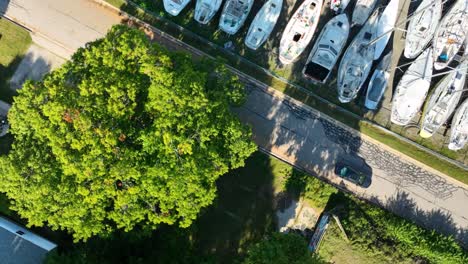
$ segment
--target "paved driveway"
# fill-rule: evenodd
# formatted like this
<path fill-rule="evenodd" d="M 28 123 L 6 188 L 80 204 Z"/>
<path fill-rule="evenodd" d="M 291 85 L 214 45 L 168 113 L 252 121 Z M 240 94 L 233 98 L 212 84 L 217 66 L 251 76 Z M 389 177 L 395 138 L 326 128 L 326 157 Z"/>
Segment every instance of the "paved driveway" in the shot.
<path fill-rule="evenodd" d="M 463 184 L 458 183 L 391 149 L 319 113 L 241 73 L 241 78 L 251 87 L 247 103 L 236 111 L 243 121 L 252 125 L 255 140 L 259 146 L 272 154 L 313 174 L 322 177 L 331 182 L 360 196 L 377 203 L 398 214 L 412 219 L 445 233 L 456 235 L 464 242 L 468 244 L 468 191 Z M 111 25 L 121 20 L 117 15 L 87 0 L 14 0 L 15 6 L 6 8 L 8 16 L 14 16 L 15 20 L 25 24 L 34 26 L 33 30 L 39 31 L 70 49 L 74 50 L 89 41 L 102 36 Z M 373 169 L 372 183 L 369 188 L 365 189 L 346 183 L 333 175 L 334 164 L 341 159 L 346 159 L 352 162 L 365 163 Z M 155 30 L 155 36 L 159 42 L 169 47 L 188 48 L 185 44 Z M 193 48 L 188 51 L 202 55 Z"/>
<path fill-rule="evenodd" d="M 68 54 L 59 53 L 62 56 L 67 57 L 84 44 L 100 37 L 105 34 L 112 25 L 120 22 L 120 18 L 117 14 L 107 11 L 101 6 L 92 1 L 80 0 L 0 0 L 0 13 L 4 13 L 10 18 L 29 28 L 35 33 L 48 37 L 56 41 L 56 45 L 60 46 L 66 50 Z"/>
<path fill-rule="evenodd" d="M 45 74 L 58 67 L 62 65 L 66 60 L 51 52 L 50 51 L 35 44 L 32 44 L 26 52 L 24 57 L 21 62 L 18 66 L 14 74 L 10 80 L 10 87 L 15 90 L 21 88 L 26 79 L 36 80 L 40 80 Z"/>

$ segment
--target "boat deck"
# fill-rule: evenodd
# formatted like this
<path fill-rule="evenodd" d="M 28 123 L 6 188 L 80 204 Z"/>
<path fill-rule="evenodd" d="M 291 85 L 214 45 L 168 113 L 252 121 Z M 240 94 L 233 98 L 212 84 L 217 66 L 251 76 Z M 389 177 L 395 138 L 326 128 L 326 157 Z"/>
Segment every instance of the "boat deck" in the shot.
<path fill-rule="evenodd" d="M 325 80 L 328 75 L 330 71 L 326 68 L 320 65 L 313 62 L 310 62 L 307 64 L 306 65 L 304 73 L 306 77 L 322 82 Z"/>

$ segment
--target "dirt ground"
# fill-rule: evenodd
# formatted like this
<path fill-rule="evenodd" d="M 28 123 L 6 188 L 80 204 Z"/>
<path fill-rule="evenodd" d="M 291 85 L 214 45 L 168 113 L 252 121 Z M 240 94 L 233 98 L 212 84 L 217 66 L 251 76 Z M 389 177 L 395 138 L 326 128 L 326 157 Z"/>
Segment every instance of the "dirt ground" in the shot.
<path fill-rule="evenodd" d="M 315 209 L 310 206 L 304 201 L 302 199 L 296 200 L 289 198 L 283 197 L 277 201 L 278 204 L 276 212 L 277 221 L 277 225 L 279 232 L 288 232 L 291 230 L 299 230 L 304 233 L 309 230 L 313 229 L 319 217 L 321 212 L 319 212 Z"/>

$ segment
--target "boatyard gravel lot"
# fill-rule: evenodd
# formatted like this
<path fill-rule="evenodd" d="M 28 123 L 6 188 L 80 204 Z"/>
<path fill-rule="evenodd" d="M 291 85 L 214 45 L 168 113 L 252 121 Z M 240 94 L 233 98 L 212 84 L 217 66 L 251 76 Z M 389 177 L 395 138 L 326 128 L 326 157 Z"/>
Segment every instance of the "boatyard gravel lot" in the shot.
<path fill-rule="evenodd" d="M 220 10 L 208 25 L 200 25 L 192 18 L 196 1 L 192 1 L 176 18 L 165 13 L 162 1 L 134 0 L 141 7 L 174 22 L 195 33 L 221 46 L 230 41 L 234 44 L 231 51 L 264 68 L 276 75 L 285 78 L 294 83 L 304 87 L 322 97 L 355 113 L 381 125 L 420 144 L 436 151 L 444 155 L 468 165 L 468 146 L 461 150 L 456 152 L 447 149 L 450 134 L 449 127 L 442 127 L 432 138 L 424 139 L 418 136 L 419 128 L 418 123 L 421 116 L 417 116 L 410 125 L 403 127 L 391 124 L 390 119 L 392 94 L 408 65 L 399 68 L 395 67 L 412 62 L 403 57 L 404 41 L 404 32 L 397 30 L 390 39 L 384 55 L 393 47 L 392 68 L 396 68 L 391 73 L 388 89 L 385 94 L 380 108 L 376 112 L 368 111 L 364 108 L 364 96 L 367 83 L 365 83 L 359 97 L 349 104 L 342 104 L 337 100 L 336 85 L 336 72 L 340 61 L 336 64 L 333 74 L 326 85 L 315 85 L 304 80 L 301 73 L 307 57 L 320 31 L 333 15 L 330 9 L 330 1 L 325 1 L 318 27 L 311 42 L 305 51 L 295 63 L 283 67 L 278 60 L 278 48 L 282 33 L 293 13 L 303 1 L 289 0 L 284 0 L 282 13 L 268 41 L 256 51 L 249 50 L 243 43 L 248 29 L 255 15 L 266 1 L 260 0 L 254 0 L 254 4 L 246 22 L 237 34 L 230 36 L 218 29 Z M 419 3 L 408 0 L 400 0 L 399 13 L 397 25 L 404 30 L 408 24 L 402 23 L 406 18 L 410 10 L 415 10 Z M 345 11 L 350 19 L 356 1 L 351 1 Z M 349 44 L 361 27 L 353 27 L 350 33 Z M 433 78 L 431 88 L 435 87 L 442 77 Z M 378 0 L 377 7 L 384 7 L 388 2 L 384 0 Z M 453 1 L 448 1 L 445 6 L 444 11 L 450 7 Z M 379 60 L 374 62 L 374 68 L 378 64 Z"/>

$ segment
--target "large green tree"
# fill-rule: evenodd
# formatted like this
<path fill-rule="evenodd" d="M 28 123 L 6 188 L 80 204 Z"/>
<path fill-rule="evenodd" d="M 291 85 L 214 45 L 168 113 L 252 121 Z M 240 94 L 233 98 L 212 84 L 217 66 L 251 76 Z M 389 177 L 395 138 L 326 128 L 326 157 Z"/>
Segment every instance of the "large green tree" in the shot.
<path fill-rule="evenodd" d="M 112 28 L 105 38 L 96 41 L 77 51 L 70 61 L 40 82 L 27 82 L 15 100 L 9 114 L 9 119 L 15 140 L 9 155 L 0 157 L 0 191 L 5 192 L 12 201 L 12 207 L 32 225 L 39 226 L 48 223 L 51 227 L 68 230 L 78 240 L 110 232 L 116 228 L 130 230 L 136 226 L 153 229 L 162 223 L 189 226 L 202 208 L 211 204 L 216 195 L 215 180 L 231 169 L 243 166 L 245 160 L 256 148 L 251 139 L 250 129 L 241 123 L 230 111 L 230 107 L 241 104 L 245 97 L 243 86 L 221 64 L 205 60 L 193 61 L 190 55 L 170 52 L 150 42 L 142 32 L 120 25 Z"/>

